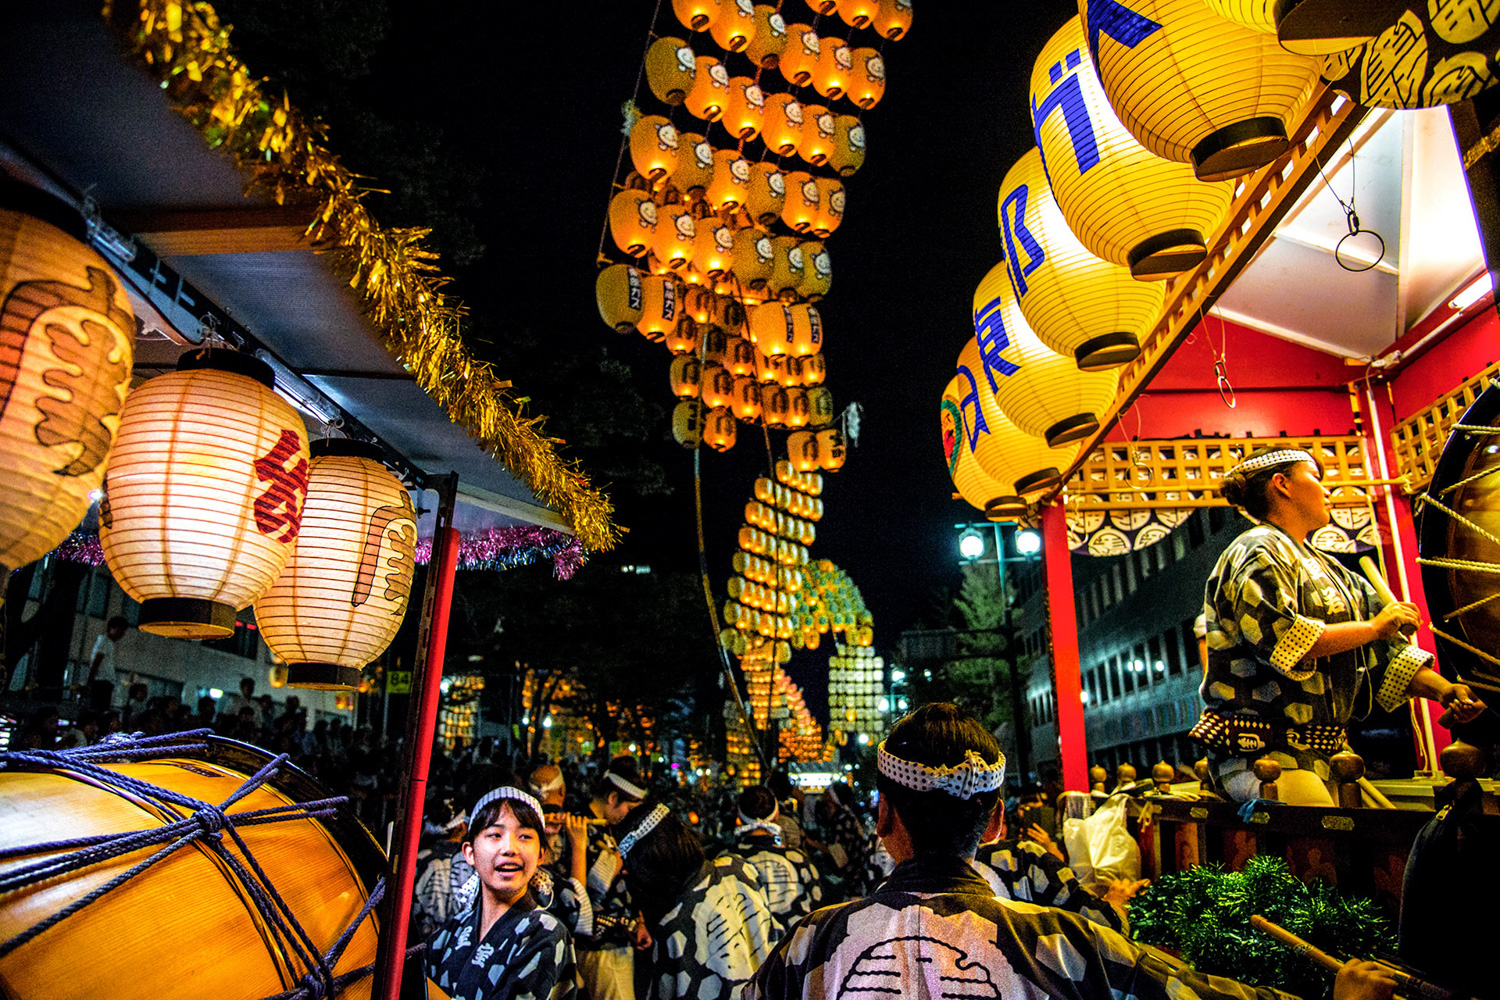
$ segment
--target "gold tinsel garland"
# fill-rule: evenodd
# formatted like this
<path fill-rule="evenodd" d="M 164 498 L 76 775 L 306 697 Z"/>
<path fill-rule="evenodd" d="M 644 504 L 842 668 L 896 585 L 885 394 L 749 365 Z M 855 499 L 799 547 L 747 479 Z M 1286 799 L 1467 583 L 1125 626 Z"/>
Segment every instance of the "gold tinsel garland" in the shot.
<path fill-rule="evenodd" d="M 221 25 L 210 3 L 136 0 L 137 17 L 127 3 L 106 3 L 103 16 L 120 30 L 126 47 L 158 79 L 177 110 L 201 131 L 209 145 L 230 152 L 239 167 L 253 173 L 251 189 L 267 192 L 278 204 L 306 204 L 316 213 L 305 234 L 317 249 L 330 253 L 345 272 L 389 351 L 448 415 L 570 523 L 582 543 L 592 552 L 612 549 L 620 537 L 608 496 L 593 487 L 574 463 L 562 460 L 553 449 L 558 440 L 542 435 L 543 416 L 525 417 L 509 386 L 462 344 L 459 329 L 463 306 L 441 290 L 450 280 L 437 272 L 437 254 L 424 246 L 428 228 L 382 229 L 361 201 L 365 188 L 325 145 L 323 126 L 305 119 L 284 96 L 277 100 L 231 51 L 228 26 Z"/>

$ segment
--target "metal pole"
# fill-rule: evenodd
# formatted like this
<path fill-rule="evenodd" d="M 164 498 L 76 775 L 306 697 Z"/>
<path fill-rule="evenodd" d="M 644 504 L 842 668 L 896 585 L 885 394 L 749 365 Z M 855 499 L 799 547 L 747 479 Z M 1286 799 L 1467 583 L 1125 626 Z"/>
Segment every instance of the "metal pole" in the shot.
<path fill-rule="evenodd" d="M 395 865 L 381 909 L 384 917 L 371 996 L 387 1000 L 397 1000 L 400 994 L 416 866 L 431 753 L 439 704 L 449 615 L 458 553 L 458 533 L 452 526 L 456 502 L 457 474 L 450 474 L 436 483 L 439 502 L 424 596 L 413 674 L 413 698 L 407 720 L 403 765 L 404 793 L 398 808 Z"/>

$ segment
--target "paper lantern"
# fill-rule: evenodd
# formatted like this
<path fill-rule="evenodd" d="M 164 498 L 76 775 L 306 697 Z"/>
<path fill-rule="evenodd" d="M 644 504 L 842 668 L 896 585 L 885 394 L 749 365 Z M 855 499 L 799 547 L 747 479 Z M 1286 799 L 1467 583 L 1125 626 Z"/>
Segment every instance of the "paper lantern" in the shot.
<path fill-rule="evenodd" d="M 818 59 L 812 82 L 818 93 L 832 101 L 844 96 L 852 82 L 854 71 L 852 52 L 844 40 L 834 37 L 820 37 Z"/>
<path fill-rule="evenodd" d="M 659 221 L 651 250 L 667 268 L 674 271 L 683 269 L 692 259 L 696 234 L 696 222 L 688 206 L 678 203 L 658 207 Z"/>
<path fill-rule="evenodd" d="M 794 428 L 806 427 L 809 422 L 811 411 L 806 389 L 792 387 L 788 387 L 788 403 L 787 426 Z"/>
<path fill-rule="evenodd" d="M 1086 372 L 1116 367 L 1134 359 L 1140 352 L 1140 342 L 1156 322 L 1166 293 L 1162 283 L 1135 281 L 1128 269 L 1094 256 L 1077 240 L 1058 209 L 1036 148 L 1030 149 L 1008 172 L 999 191 L 997 209 L 1008 275 L 1024 318 L 1044 344 L 1055 352 L 1072 358 Z"/>
<path fill-rule="evenodd" d="M 735 150 L 718 150 L 713 155 L 713 174 L 705 193 L 705 199 L 716 210 L 735 210 L 745 203 L 752 174 L 752 164 Z"/>
<path fill-rule="evenodd" d="M 845 461 L 845 439 L 841 429 L 831 427 L 817 432 L 818 461 L 820 469 L 831 472 L 840 469 Z"/>
<path fill-rule="evenodd" d="M 100 507 L 100 539 L 105 559 L 121 590 L 141 605 L 138 625 L 145 632 L 184 638 L 222 638 L 234 634 L 236 610 L 249 606 L 273 584 L 291 556 L 298 535 L 308 483 L 308 439 L 301 416 L 274 392 L 271 367 L 253 357 L 223 350 L 203 350 L 182 356 L 177 371 L 153 378 L 133 389 L 126 401 Z"/>
<path fill-rule="evenodd" d="M 804 124 L 803 133 L 797 148 L 798 157 L 815 166 L 825 164 L 834 150 L 836 135 L 836 116 L 823 106 L 803 103 Z"/>
<path fill-rule="evenodd" d="M 873 24 L 874 30 L 883 37 L 892 40 L 899 40 L 910 30 L 913 19 L 913 0 L 880 0 Z"/>
<path fill-rule="evenodd" d="M 802 283 L 805 265 L 799 242 L 795 237 L 779 236 L 772 239 L 773 256 L 771 273 L 767 280 L 767 288 L 771 295 L 781 297 L 794 297 L 796 288 Z"/>
<path fill-rule="evenodd" d="M 796 288 L 797 296 L 812 303 L 821 300 L 831 288 L 831 258 L 827 250 L 821 242 L 811 241 L 802 245 L 802 249 L 804 265 L 803 280 Z"/>
<path fill-rule="evenodd" d="M 1037 58 L 1030 80 L 1030 98 L 1037 139 L 1056 202 L 1073 233 L 1096 256 L 1128 268 L 1137 279 L 1164 279 L 1197 266 L 1206 256 L 1205 240 L 1215 232 L 1228 211 L 1233 193 L 1233 182 L 1203 183 L 1196 178 L 1190 166 L 1161 159 L 1137 142 L 1114 113 L 1093 70 L 1080 20 L 1074 17 L 1050 39 Z"/>
<path fill-rule="evenodd" d="M 807 397 L 809 405 L 809 415 L 808 426 L 815 428 L 825 427 L 831 423 L 836 415 L 832 393 L 826 388 L 817 386 L 807 390 Z M 822 355 L 817 355 L 804 360 L 804 362 L 821 359 Z"/>
<path fill-rule="evenodd" d="M 793 94 L 782 93 L 766 96 L 763 118 L 762 139 L 768 149 L 780 156 L 794 154 L 803 129 L 802 107 Z"/>
<path fill-rule="evenodd" d="M 1013 482 L 1001 482 L 984 470 L 974 456 L 972 448 L 982 435 L 989 434 L 988 425 L 980 416 L 978 400 L 980 386 L 963 375 L 956 375 L 945 388 L 940 408 L 940 429 L 945 461 L 954 486 L 964 500 L 993 519 L 1022 514 L 1026 509 L 1026 501 Z M 1061 483 L 1060 474 L 1049 450 L 1044 463 L 1031 473 L 1028 484 L 1037 490 L 1052 489 Z M 988 411 L 996 419 L 1004 419 L 991 401 Z M 1010 432 L 1019 433 L 1012 424 L 1007 424 Z"/>
<path fill-rule="evenodd" d="M 820 210 L 821 196 L 817 183 L 809 173 L 798 171 L 786 175 L 786 196 L 782 210 L 781 219 L 790 228 L 797 232 L 805 233 L 811 230 Z"/>
<path fill-rule="evenodd" d="M 672 428 L 674 441 L 685 448 L 694 449 L 702 442 L 705 414 L 703 404 L 697 400 L 684 400 L 676 405 L 673 412 Z"/>
<path fill-rule="evenodd" d="M 1378 31 L 1359 47 L 1331 53 L 1322 60 L 1322 75 L 1332 86 L 1364 106 L 1402 109 L 1434 107 L 1467 100 L 1494 86 L 1500 78 L 1500 12 L 1493 3 L 1430 2 L 1393 5 L 1341 5 L 1331 11 L 1336 22 L 1346 19 Z M 1277 5 L 1279 34 L 1284 44 L 1311 48 L 1326 40 L 1319 36 L 1325 16 L 1301 16 L 1307 9 L 1327 8 L 1323 3 Z M 1371 15 L 1380 10 L 1386 15 L 1376 21 Z"/>
<path fill-rule="evenodd" d="M 642 278 L 642 314 L 636 328 L 650 340 L 660 341 L 676 327 L 682 315 L 681 290 L 675 279 L 669 276 L 648 275 Z"/>
<path fill-rule="evenodd" d="M 772 356 L 785 354 L 799 357 L 816 354 L 822 349 L 823 331 L 821 318 L 816 307 L 805 304 L 768 303 L 755 307 L 750 313 L 750 334 L 757 348 L 763 355 Z"/>
<path fill-rule="evenodd" d="M 866 154 L 864 129 L 859 118 L 847 115 L 837 115 L 835 121 L 833 148 L 828 157 L 828 166 L 842 176 L 851 176 L 858 171 L 863 164 Z"/>
<path fill-rule="evenodd" d="M 756 30 L 756 19 L 752 0 L 722 0 L 717 14 L 709 25 L 710 34 L 718 45 L 728 52 L 739 52 L 745 49 L 753 38 Z"/>
<path fill-rule="evenodd" d="M 714 310 L 713 321 L 732 336 L 740 336 L 745 323 L 745 313 L 744 308 L 740 303 L 730 296 L 716 294 L 714 298 Z"/>
<path fill-rule="evenodd" d="M 811 386 L 822 385 L 826 378 L 826 356 L 820 353 L 804 357 L 799 360 L 799 373 L 803 384 Z"/>
<path fill-rule="evenodd" d="M 757 349 L 756 354 L 756 367 L 754 375 L 757 381 L 763 385 L 772 385 L 779 384 L 779 375 L 783 369 L 772 363 L 783 355 L 770 356 L 760 353 Z M 764 406 L 765 401 L 764 392 L 761 399 Z"/>
<path fill-rule="evenodd" d="M 697 82 L 695 56 L 691 47 L 682 39 L 674 37 L 661 37 L 648 48 L 645 60 L 645 70 L 648 86 L 657 99 L 669 105 L 680 105 Z"/>
<path fill-rule="evenodd" d="M 277 664 L 271 666 L 268 671 L 268 681 L 271 687 L 275 689 L 279 689 L 287 686 L 288 674 L 288 668 L 283 664 Z"/>
<path fill-rule="evenodd" d="M 295 549 L 278 579 L 254 604 L 257 626 L 271 653 L 286 664 L 291 686 L 327 689 L 352 688 L 360 683 L 362 668 L 385 651 L 403 622 L 413 581 L 418 518 L 408 489 L 379 461 L 379 449 L 362 442 L 334 438 L 313 443 L 307 475 L 307 496 Z"/>
<path fill-rule="evenodd" d="M 768 225 L 781 217 L 787 194 L 786 177 L 773 163 L 761 162 L 752 165 L 745 208 L 752 221 L 760 225 Z"/>
<path fill-rule="evenodd" d="M 709 290 L 701 285 L 688 285 L 683 290 L 683 313 L 697 324 L 705 325 L 711 322 L 714 309 L 715 297 Z M 695 331 L 691 334 L 693 345 L 692 352 L 697 353 L 698 336 L 701 331 Z"/>
<path fill-rule="evenodd" d="M 696 221 L 696 235 L 693 253 L 693 262 L 698 269 L 711 278 L 718 279 L 728 272 L 734 261 L 734 230 L 716 218 L 710 217 Z"/>
<path fill-rule="evenodd" d="M 815 433 L 810 431 L 796 431 L 788 436 L 787 441 L 788 455 L 794 469 L 800 472 L 816 471 L 819 467 L 817 438 Z"/>
<path fill-rule="evenodd" d="M 653 246 L 658 222 L 658 209 L 646 191 L 627 189 L 614 194 L 609 211 L 609 224 L 612 237 L 621 251 L 634 256 L 644 257 Z"/>
<path fill-rule="evenodd" d="M 723 64 L 716 58 L 709 56 L 697 56 L 695 62 L 695 75 L 683 102 L 688 111 L 696 117 L 711 122 L 720 120 L 728 102 L 730 78 Z"/>
<path fill-rule="evenodd" d="M 703 365 L 697 358 L 690 355 L 681 355 L 674 358 L 670 365 L 669 374 L 671 390 L 675 397 L 687 399 L 696 398 L 701 394 Z"/>
<path fill-rule="evenodd" d="M 666 176 L 675 169 L 678 157 L 679 141 L 676 129 L 667 118 L 651 115 L 640 117 L 632 127 L 629 139 L 630 156 L 635 170 L 645 178 L 654 181 Z"/>
<path fill-rule="evenodd" d="M 746 227 L 735 232 L 734 262 L 731 269 L 745 291 L 764 290 L 773 270 L 775 261 L 775 249 L 772 238 L 762 230 Z"/>
<path fill-rule="evenodd" d="M 846 202 L 846 191 L 843 181 L 836 178 L 817 177 L 815 181 L 819 194 L 819 203 L 812 227 L 812 232 L 821 239 L 827 237 L 842 224 Z"/>
<path fill-rule="evenodd" d="M 701 135 L 690 133 L 679 133 L 680 146 L 677 165 L 669 177 L 670 184 L 687 199 L 695 199 L 703 195 L 712 179 L 714 150 L 709 142 Z"/>
<path fill-rule="evenodd" d="M 735 377 L 732 409 L 736 417 L 747 422 L 758 420 L 762 411 L 760 386 L 753 377 L 745 375 Z"/>
<path fill-rule="evenodd" d="M 743 140 L 754 139 L 759 133 L 764 121 L 764 94 L 751 77 L 732 77 L 730 81 L 729 96 L 721 122 L 731 135 Z"/>
<path fill-rule="evenodd" d="M 1128 8 L 1116 0 L 1080 0 L 1083 26 L 1102 86 L 1119 118 L 1141 144 L 1160 157 L 1192 164 L 1199 180 L 1218 181 L 1246 174 L 1274 160 L 1289 148 L 1287 127 L 1310 98 L 1319 79 L 1315 60 L 1283 50 L 1273 36 L 1219 18 L 1203 0 L 1131 0 Z"/>
<path fill-rule="evenodd" d="M 702 351 L 704 363 L 711 363 L 728 366 L 729 358 L 729 335 L 722 329 L 715 325 L 709 324 L 701 327 L 700 336 L 703 344 Z"/>
<path fill-rule="evenodd" d="M 1003 263 L 993 267 L 980 284 L 973 299 L 975 337 L 966 347 L 959 364 L 983 380 L 1001 410 L 1025 433 L 1045 438 L 1049 445 L 1058 446 L 1089 437 L 1097 431 L 1114 398 L 1118 379 L 1115 371 L 1086 372 L 1078 369 L 1073 359 L 1051 351 L 1036 336 L 1023 319 Z"/>
<path fill-rule="evenodd" d="M 638 268 L 624 264 L 616 264 L 602 270 L 596 280 L 596 300 L 601 317 L 607 325 L 619 332 L 634 332 L 642 316 L 643 297 L 642 284 L 643 276 Z"/>
<path fill-rule="evenodd" d="M 675 327 L 666 333 L 663 339 L 664 344 L 673 355 L 696 355 L 698 351 L 700 326 L 690 313 L 684 313 Z"/>
<path fill-rule="evenodd" d="M 779 386 L 768 386 L 762 388 L 761 395 L 764 419 L 770 427 L 783 428 L 787 426 L 790 409 L 790 398 L 787 390 Z"/>
<path fill-rule="evenodd" d="M 778 66 L 781 54 L 787 42 L 787 26 L 781 14 L 774 6 L 758 3 L 755 7 L 755 30 L 745 50 L 745 54 L 753 64 L 766 69 L 773 69 Z"/>
<path fill-rule="evenodd" d="M 871 26 L 879 11 L 879 0 L 838 0 L 835 6 L 839 17 L 847 24 L 855 28 L 863 28 Z"/>
<path fill-rule="evenodd" d="M 796 23 L 787 25 L 787 42 L 780 56 L 778 68 L 787 82 L 795 86 L 804 86 L 811 83 L 817 71 L 820 54 L 819 38 L 816 32 L 807 24 Z"/>
<path fill-rule="evenodd" d="M 769 356 L 768 360 L 775 371 L 777 384 L 790 390 L 800 386 L 800 376 L 798 372 L 798 357 L 783 354 Z"/>
<path fill-rule="evenodd" d="M 729 4 L 733 0 L 672 0 L 673 11 L 680 23 L 695 32 L 700 32 L 707 29 L 717 17 L 722 6 Z"/>
<path fill-rule="evenodd" d="M 720 365 L 705 365 L 702 374 L 701 397 L 705 405 L 710 408 L 729 407 L 734 401 L 734 376 Z"/>
<path fill-rule="evenodd" d="M 850 101 L 862 109 L 868 110 L 878 104 L 884 94 L 886 83 L 883 59 L 879 52 L 872 48 L 856 48 L 850 54 L 852 69 L 845 95 Z"/>
<path fill-rule="evenodd" d="M 703 440 L 716 451 L 723 452 L 729 450 L 735 445 L 737 436 L 737 424 L 734 416 L 728 408 L 715 408 L 707 414 Z"/>
<path fill-rule="evenodd" d="M 101 485 L 131 375 L 135 322 L 125 291 L 103 259 L 88 246 L 45 220 L 0 208 L 0 404 L 0 585 L 8 572 L 35 561 L 61 543 L 89 511 L 90 493 Z"/>
<path fill-rule="evenodd" d="M 739 337 L 733 337 L 728 340 L 727 349 L 727 358 L 724 363 L 731 373 L 737 376 L 754 376 L 756 368 L 756 351 L 752 343 Z"/>

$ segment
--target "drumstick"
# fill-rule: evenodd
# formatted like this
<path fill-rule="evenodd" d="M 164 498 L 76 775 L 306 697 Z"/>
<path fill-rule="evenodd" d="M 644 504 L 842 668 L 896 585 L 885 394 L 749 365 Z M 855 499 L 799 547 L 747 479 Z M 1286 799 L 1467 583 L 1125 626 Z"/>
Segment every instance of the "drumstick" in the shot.
<path fill-rule="evenodd" d="M 1387 604 L 1394 603 L 1398 600 L 1381 574 L 1370 556 L 1362 556 L 1359 561 L 1362 571 L 1376 591 Z M 1453 709 L 1450 705 L 1438 719 L 1438 723 L 1446 728 L 1451 728 L 1453 716 Z M 1408 626 L 1403 625 L 1402 632 L 1409 634 L 1415 630 Z"/>
<path fill-rule="evenodd" d="M 1260 915 L 1256 914 L 1249 917 L 1251 926 L 1298 951 L 1325 968 L 1336 973 L 1344 964 L 1313 945 Z"/>

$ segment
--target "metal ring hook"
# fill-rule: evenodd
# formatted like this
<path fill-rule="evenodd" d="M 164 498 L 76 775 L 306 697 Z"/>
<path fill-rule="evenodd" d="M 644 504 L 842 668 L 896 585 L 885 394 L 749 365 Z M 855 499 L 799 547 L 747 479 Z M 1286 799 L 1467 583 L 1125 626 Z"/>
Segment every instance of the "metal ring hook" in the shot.
<path fill-rule="evenodd" d="M 1219 360 L 1214 363 L 1214 368 L 1217 378 L 1217 386 L 1221 399 L 1227 408 L 1234 409 L 1237 403 L 1235 391 L 1227 375 L 1227 370 L 1223 360 Z"/>

